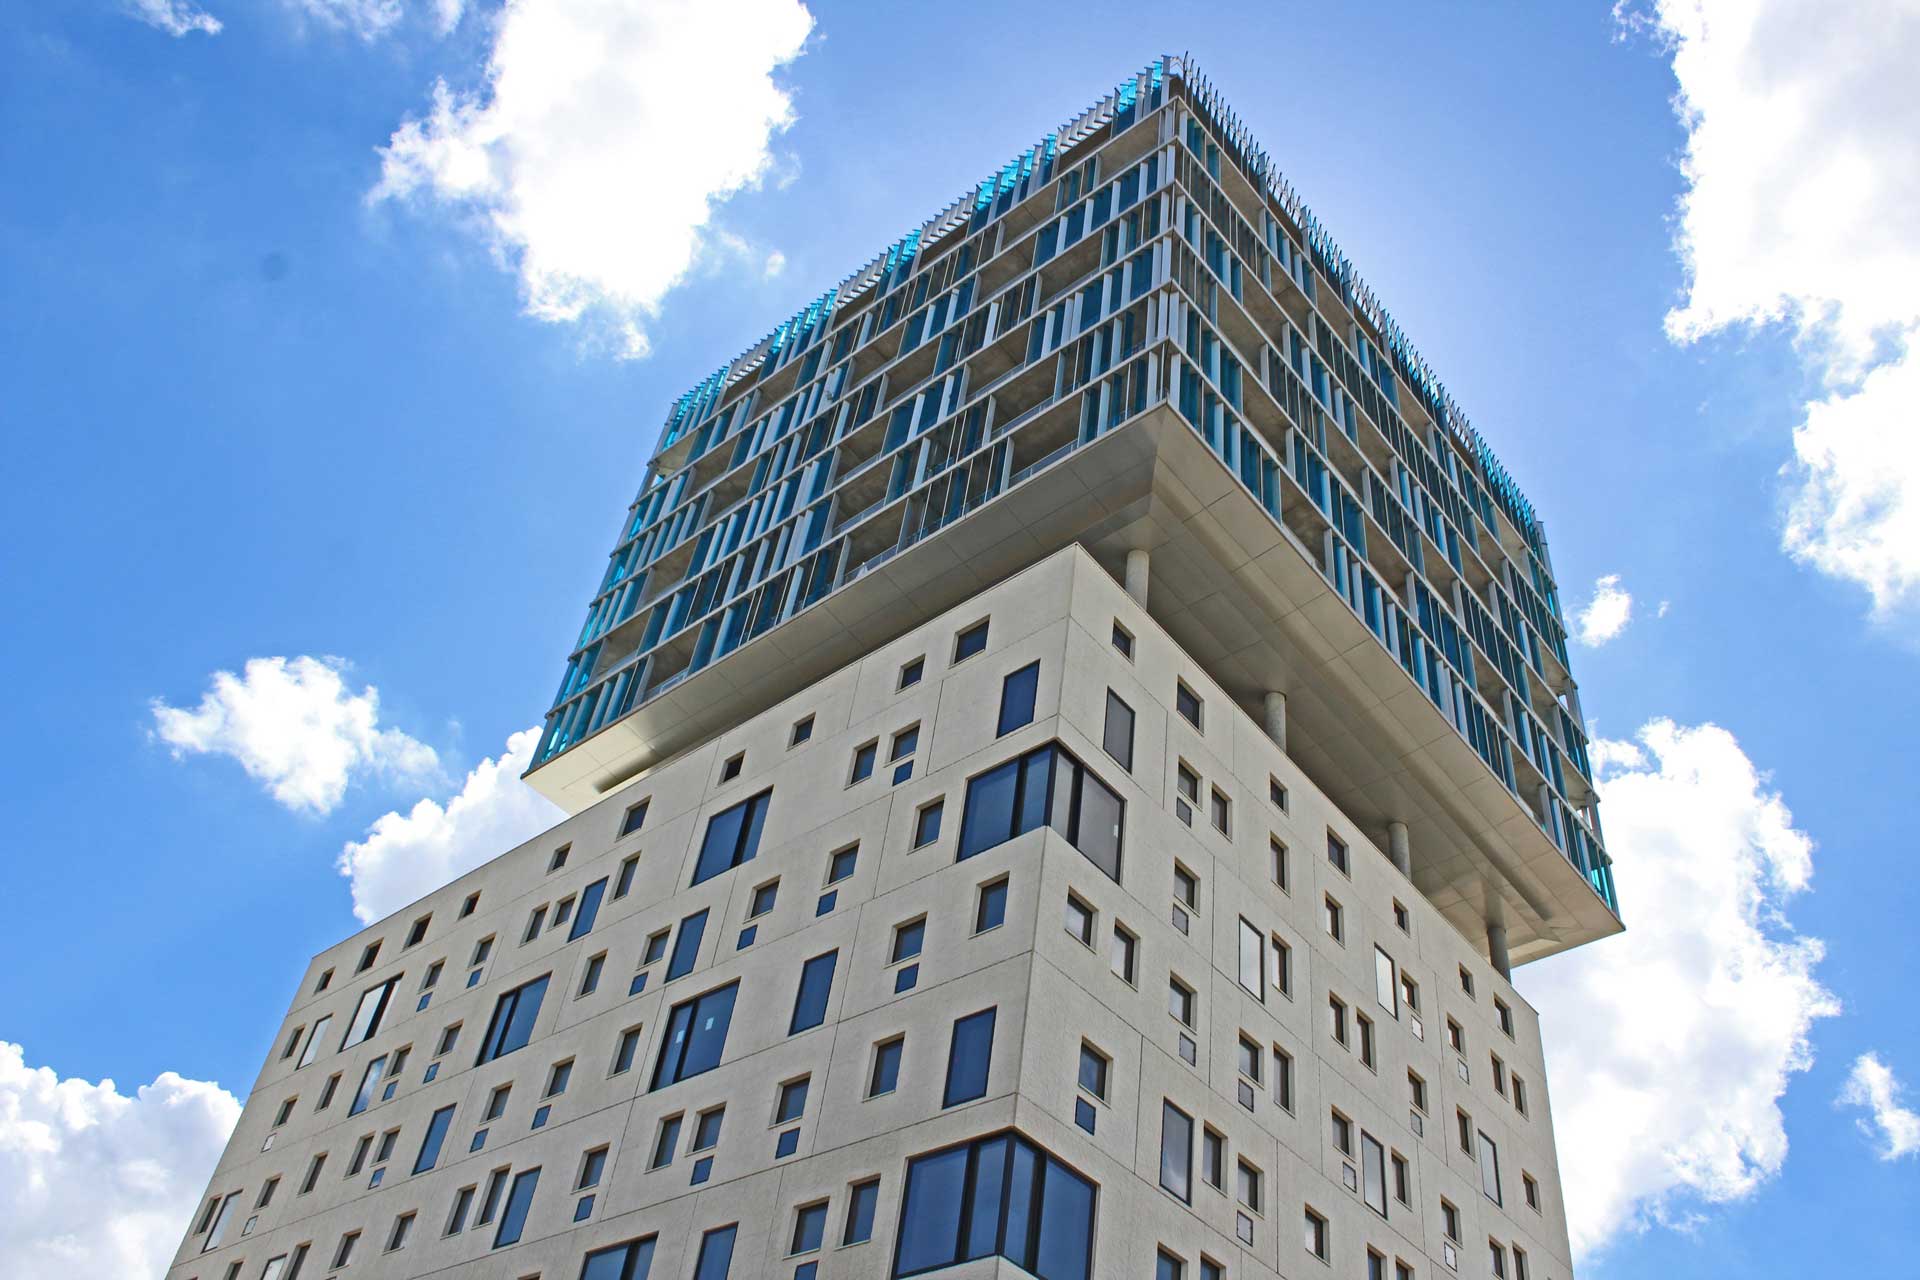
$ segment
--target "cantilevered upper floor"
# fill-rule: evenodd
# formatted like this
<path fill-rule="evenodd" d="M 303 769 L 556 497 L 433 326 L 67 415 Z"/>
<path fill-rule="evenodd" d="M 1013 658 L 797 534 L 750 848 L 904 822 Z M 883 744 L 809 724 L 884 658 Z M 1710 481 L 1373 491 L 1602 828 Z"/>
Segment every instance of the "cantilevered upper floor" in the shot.
<path fill-rule="evenodd" d="M 1147 599 L 1153 616 L 1242 703 L 1267 719 L 1292 756 L 1358 823 L 1407 828 L 1417 883 L 1441 905 L 1500 926 L 1520 962 L 1617 931 L 1618 912 L 1545 536 L 1529 504 L 1346 260 L 1191 66 L 1159 59 L 676 401 L 570 658 L 528 780 L 572 811 L 1060 547 L 1079 542 Z"/>

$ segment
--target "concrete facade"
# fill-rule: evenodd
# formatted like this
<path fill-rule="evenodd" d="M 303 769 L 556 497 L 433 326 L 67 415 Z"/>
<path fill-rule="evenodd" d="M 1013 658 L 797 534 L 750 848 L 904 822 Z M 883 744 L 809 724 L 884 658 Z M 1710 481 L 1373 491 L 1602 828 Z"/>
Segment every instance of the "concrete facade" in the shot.
<path fill-rule="evenodd" d="M 925 621 L 312 960 L 169 1277 L 196 1280 L 348 1276 L 582 1277 L 622 1274 L 620 1260 L 584 1261 L 618 1242 L 652 1240 L 645 1276 L 894 1276 L 910 1159 L 1009 1128 L 1096 1187 L 1086 1269 L 1051 1258 L 1040 1275 L 1147 1276 L 1178 1261 L 1184 1276 L 1367 1276 L 1372 1249 L 1386 1277 L 1493 1274 L 1563 1280 L 1571 1271 L 1536 1013 L 1388 857 L 1385 834 L 1357 826 L 1100 562 L 1070 546 Z M 972 779 L 1046 743 L 1058 743 L 1124 802 L 1117 881 L 1051 825 L 956 858 Z M 723 1049 L 713 1069 L 652 1089 L 676 1004 L 738 982 Z M 753 859 L 691 884 L 714 815 L 771 788 Z M 955 1020 L 995 1009 L 983 1096 L 943 1106 Z M 550 974 L 524 1046 L 477 1063 L 502 995 Z M 1163 1188 L 1163 1122 L 1170 1104 L 1194 1122 L 1187 1201 Z M 821 1025 L 789 1033 L 803 965 L 837 952 Z M 1031 720 L 999 733 L 1006 677 L 1038 662 Z M 395 982 L 376 1031 L 342 1047 L 364 992 Z M 844 1243 L 853 1188 L 877 1179 L 868 1241 Z M 498 1240 L 516 1179 L 539 1169 L 517 1243 Z M 896 1086 L 872 1097 L 876 1046 L 904 1036 Z M 1109 697 L 1133 711 L 1129 763 L 1109 751 Z M 798 1215 L 825 1202 L 822 1247 L 793 1253 Z M 453 1108 L 434 1167 L 412 1172 L 435 1113 Z M 1005 880 L 1004 922 L 977 932 L 982 887 Z M 1083 1043 L 1106 1059 L 1103 1098 L 1079 1084 Z M 689 917 L 708 912 L 683 974 L 667 980 Z M 1026 1274 L 1002 1257 L 942 1269 L 955 1277 Z M 1224 1141 L 1222 1189 L 1206 1184 L 1204 1132 Z M 404 1054 L 351 1116 L 369 1062 Z M 1135 938 L 1132 980 L 1115 973 L 1114 927 Z M 894 960 L 896 929 L 923 921 L 919 954 Z M 698 1116 L 725 1107 L 714 1145 L 694 1152 Z M 1365 1164 L 1377 1140 L 1386 1184 L 1370 1207 Z M 683 1118 L 669 1164 L 654 1168 L 664 1120 Z M 782 1086 L 806 1079 L 798 1114 L 778 1118 Z M 1308 1252 L 1308 1213 L 1326 1222 L 1325 1259 Z M 956 660 L 958 638 L 985 623 L 985 648 Z M 502 1201 L 484 1226 L 476 1220 L 497 1170 Z M 592 927 L 576 938 L 574 920 L 602 881 Z M 1240 963 L 1247 927 L 1260 943 L 1252 982 Z M 861 747 L 877 745 L 871 776 L 850 782 Z M 1274 988 L 1276 939 L 1289 954 L 1286 992 Z M 1197 726 L 1177 711 L 1180 684 L 1200 702 Z M 1185 1021 L 1173 1012 L 1172 981 L 1196 1001 Z M 595 1186 L 579 1187 L 589 1152 L 603 1151 Z M 447 1231 L 462 1191 L 473 1198 L 462 1230 Z M 912 751 L 892 760 L 897 736 L 918 726 Z M 1482 1159 L 1497 1150 L 1498 1182 L 1483 1186 Z M 1194 780 L 1190 822 L 1182 819 L 1183 771 Z M 716 1271 L 722 1237 L 731 1226 L 731 1267 Z M 1345 1043 L 1334 1036 L 1333 1000 L 1345 1006 Z M 345 1266 L 330 1266 L 352 1232 L 360 1236 Z M 563 1090 L 546 1096 L 560 1063 L 572 1064 Z"/>

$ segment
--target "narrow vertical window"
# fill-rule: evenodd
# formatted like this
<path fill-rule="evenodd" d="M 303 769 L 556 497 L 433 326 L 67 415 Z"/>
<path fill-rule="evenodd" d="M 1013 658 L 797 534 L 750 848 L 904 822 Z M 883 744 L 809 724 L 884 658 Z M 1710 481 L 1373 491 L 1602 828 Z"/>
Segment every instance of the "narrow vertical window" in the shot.
<path fill-rule="evenodd" d="M 996 736 L 1003 736 L 1033 722 L 1035 711 L 1040 663 L 1035 660 L 1004 677 L 997 727 Z"/>
<path fill-rule="evenodd" d="M 949 1107 L 984 1097 L 987 1091 L 996 1013 L 996 1009 L 990 1008 L 956 1020 L 953 1026 L 947 1074 L 942 1106 Z"/>

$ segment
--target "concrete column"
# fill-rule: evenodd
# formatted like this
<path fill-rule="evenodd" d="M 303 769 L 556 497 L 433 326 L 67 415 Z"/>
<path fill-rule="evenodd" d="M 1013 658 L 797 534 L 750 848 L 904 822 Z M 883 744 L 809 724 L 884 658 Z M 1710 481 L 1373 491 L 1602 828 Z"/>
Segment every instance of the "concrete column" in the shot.
<path fill-rule="evenodd" d="M 1486 928 L 1487 944 L 1490 961 L 1497 972 L 1504 978 L 1511 980 L 1507 928 L 1503 925 L 1489 923 Z"/>
<path fill-rule="evenodd" d="M 1407 825 L 1401 822 L 1391 820 L 1387 826 L 1389 849 L 1389 855 L 1394 865 L 1404 875 L 1411 879 L 1410 845 Z"/>
<path fill-rule="evenodd" d="M 1150 553 L 1144 549 L 1132 549 L 1127 552 L 1124 583 L 1127 593 L 1143 608 L 1147 606 L 1150 562 Z"/>
<path fill-rule="evenodd" d="M 1287 743 L 1287 697 L 1283 692 L 1269 691 L 1264 696 L 1264 732 L 1285 752 Z"/>

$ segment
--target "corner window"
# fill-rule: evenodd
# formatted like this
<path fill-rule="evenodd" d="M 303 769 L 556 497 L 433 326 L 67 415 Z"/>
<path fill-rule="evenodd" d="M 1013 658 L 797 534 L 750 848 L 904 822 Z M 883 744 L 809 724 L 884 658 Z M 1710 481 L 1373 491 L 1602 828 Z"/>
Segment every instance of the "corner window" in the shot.
<path fill-rule="evenodd" d="M 957 860 L 967 859 L 1041 826 L 1052 826 L 1110 878 L 1119 881 L 1124 803 L 1115 792 L 1056 743 L 1045 744 L 968 780 Z"/>
<path fill-rule="evenodd" d="M 1080 1280 L 1090 1274 L 1096 1186 L 1023 1137 L 1004 1133 L 912 1158 L 907 1167 L 893 1277 L 909 1277 L 950 1267 L 972 1259 L 1001 1256 L 1025 1272 L 1055 1280 Z"/>

